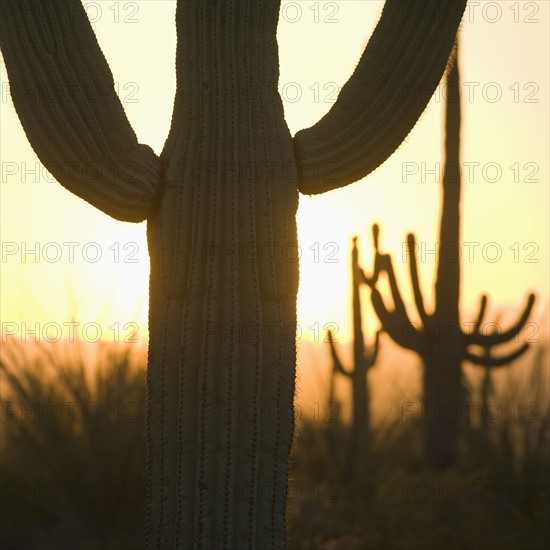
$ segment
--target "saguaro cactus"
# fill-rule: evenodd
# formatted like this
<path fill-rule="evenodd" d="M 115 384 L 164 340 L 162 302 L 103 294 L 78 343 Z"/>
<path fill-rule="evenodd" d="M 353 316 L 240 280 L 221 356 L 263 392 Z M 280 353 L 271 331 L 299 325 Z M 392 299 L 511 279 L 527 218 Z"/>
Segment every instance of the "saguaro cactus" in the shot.
<path fill-rule="evenodd" d="M 328 191 L 359 180 L 387 159 L 412 129 L 443 74 L 467 0 L 388 0 L 369 44 L 334 106 L 321 121 L 292 138 L 284 119 L 283 106 L 277 90 L 279 70 L 276 34 L 281 0 L 178 0 L 176 18 L 178 41 L 176 57 L 177 89 L 170 132 L 160 158 L 148 146 L 139 144 L 114 91 L 113 77 L 80 2 L 65 0 L 3 0 L 1 45 L 16 110 L 29 140 L 41 161 L 66 188 L 120 221 L 146 221 L 151 261 L 147 433 L 149 503 L 147 521 L 147 548 L 279 548 L 284 547 L 288 457 L 293 430 L 292 411 L 295 379 L 295 342 L 286 329 L 296 323 L 298 265 L 280 252 L 283 245 L 295 244 L 298 191 L 311 194 Z M 245 246 L 261 250 L 253 259 L 240 253 Z M 256 339 L 240 329 L 256 326 Z"/>
<path fill-rule="evenodd" d="M 439 239 L 439 256 L 435 289 L 435 310 L 430 315 L 426 310 L 420 285 L 417 264 L 417 245 L 413 234 L 409 234 L 407 243 L 411 279 L 415 303 L 422 325 L 419 329 L 411 323 L 398 287 L 390 256 L 379 252 L 379 229 L 376 224 L 373 228 L 374 246 L 376 250 L 374 272 L 370 278 L 363 273 L 364 282 L 372 288 L 372 303 L 383 328 L 396 343 L 419 354 L 424 362 L 423 378 L 425 425 L 425 459 L 431 467 L 444 468 L 456 464 L 458 457 L 459 422 L 454 420 L 455 409 L 466 401 L 462 391 L 462 362 L 467 361 L 489 368 L 501 366 L 513 361 L 526 351 L 528 343 L 502 357 L 492 357 L 491 350 L 493 346 L 510 342 L 520 333 L 529 317 L 535 298 L 532 293 L 518 321 L 509 330 L 486 333 L 481 331 L 488 298 L 482 295 L 478 316 L 472 332 L 462 330 L 459 317 L 460 266 L 459 257 L 459 222 L 461 181 L 459 163 L 460 102 L 458 93 L 456 99 L 448 101 L 446 107 L 446 129 L 445 162 L 443 182 L 443 202 Z M 387 272 L 394 309 L 388 310 L 376 285 L 381 272 Z M 456 59 L 447 77 L 448 94 L 458 90 L 459 74 Z M 483 347 L 483 352 L 478 354 L 472 346 Z M 452 412 L 446 411 L 450 420 L 445 418 L 445 408 L 452 408 Z"/>
<path fill-rule="evenodd" d="M 348 465 L 348 472 L 353 471 L 356 459 L 367 449 L 370 441 L 370 429 L 369 388 L 367 378 L 367 373 L 374 365 L 378 356 L 380 331 L 376 332 L 375 340 L 372 348 L 365 346 L 362 324 L 362 318 L 360 294 L 360 286 L 363 280 L 358 261 L 357 237 L 353 238 L 352 259 L 351 263 L 352 271 L 352 298 L 353 332 L 354 339 L 353 346 L 353 369 L 346 369 L 339 358 L 330 330 L 328 336 L 333 364 L 333 372 L 348 377 L 352 384 L 353 406 L 352 425 Z"/>

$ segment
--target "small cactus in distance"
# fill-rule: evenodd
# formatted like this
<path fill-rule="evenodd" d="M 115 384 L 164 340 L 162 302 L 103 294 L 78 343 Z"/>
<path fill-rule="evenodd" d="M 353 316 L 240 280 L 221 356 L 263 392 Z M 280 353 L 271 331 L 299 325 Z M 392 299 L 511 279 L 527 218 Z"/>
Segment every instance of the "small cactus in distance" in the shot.
<path fill-rule="evenodd" d="M 373 348 L 366 346 L 363 331 L 360 292 L 362 277 L 358 262 L 358 256 L 357 237 L 353 237 L 353 242 L 351 267 L 352 271 L 352 304 L 353 326 L 353 368 L 346 370 L 338 355 L 332 333 L 328 330 L 328 340 L 330 345 L 332 361 L 332 373 L 331 388 L 336 374 L 347 377 L 352 385 L 352 422 L 348 453 L 347 476 L 352 477 L 358 459 L 363 455 L 370 445 L 371 433 L 369 388 L 367 375 L 369 370 L 374 366 L 378 356 L 380 344 L 380 330 L 376 332 Z"/>

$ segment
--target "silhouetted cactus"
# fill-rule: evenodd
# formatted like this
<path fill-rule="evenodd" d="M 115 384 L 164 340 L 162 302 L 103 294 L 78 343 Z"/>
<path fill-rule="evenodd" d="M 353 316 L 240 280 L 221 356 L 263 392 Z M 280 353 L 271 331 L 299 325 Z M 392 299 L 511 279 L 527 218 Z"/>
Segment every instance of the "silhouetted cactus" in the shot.
<path fill-rule="evenodd" d="M 363 332 L 360 293 L 362 278 L 358 263 L 357 237 L 353 237 L 353 242 L 351 267 L 352 271 L 352 303 L 353 325 L 353 369 L 346 369 L 343 365 L 336 350 L 331 332 L 328 330 L 328 338 L 330 345 L 333 364 L 333 375 L 340 374 L 349 378 L 352 385 L 353 404 L 352 409 L 352 424 L 347 472 L 350 477 L 354 470 L 357 457 L 361 456 L 370 444 L 370 412 L 369 408 L 370 402 L 367 375 L 370 368 L 374 366 L 379 352 L 379 337 L 381 331 L 377 331 L 372 349 L 366 347 Z"/>
<path fill-rule="evenodd" d="M 435 285 L 435 310 L 430 315 L 425 308 L 418 274 L 416 253 L 417 247 L 413 233 L 408 235 L 408 249 L 410 273 L 416 307 L 423 326 L 419 329 L 411 323 L 398 287 L 390 256 L 379 252 L 379 228 L 374 224 L 373 229 L 374 246 L 376 251 L 374 271 L 370 278 L 363 273 L 364 282 L 372 289 L 372 302 L 383 329 L 398 344 L 419 354 L 424 362 L 423 378 L 425 425 L 425 459 L 431 467 L 444 468 L 456 464 L 458 457 L 459 421 L 444 420 L 445 407 L 462 407 L 466 400 L 462 387 L 462 362 L 467 361 L 489 368 L 501 366 L 513 361 L 528 349 L 527 343 L 515 351 L 500 357 L 493 357 L 491 351 L 494 346 L 510 342 L 520 333 L 528 319 L 535 297 L 531 293 L 521 317 L 509 330 L 483 334 L 481 330 L 488 299 L 482 295 L 477 321 L 471 334 L 461 329 L 459 315 L 460 262 L 449 254 L 440 254 Z M 439 249 L 448 251 L 450 246 L 458 250 L 459 242 L 459 222 L 461 181 L 459 163 L 460 101 L 458 93 L 456 100 L 448 100 L 446 107 L 446 131 L 445 162 L 443 182 L 443 203 L 440 227 Z M 388 310 L 376 285 L 381 272 L 387 272 L 394 306 L 394 311 Z M 447 88 L 458 92 L 459 74 L 456 59 L 447 77 Z M 481 346 L 484 351 L 478 355 L 471 346 Z M 454 417 L 455 411 L 446 413 Z"/>
<path fill-rule="evenodd" d="M 480 407 L 481 411 L 480 426 L 481 432 L 486 439 L 489 433 L 489 414 L 488 414 L 490 399 L 494 392 L 494 390 L 491 373 L 494 368 L 489 360 L 488 364 L 482 365 L 484 371 L 480 389 Z M 498 335 L 500 325 L 500 316 L 495 317 L 494 325 L 490 333 L 493 336 Z M 486 358 L 491 358 L 491 344 L 486 344 L 482 346 L 483 354 Z M 502 363 L 502 366 L 509 366 L 509 363 Z"/>
<path fill-rule="evenodd" d="M 170 132 L 160 157 L 137 140 L 114 89 L 113 78 L 81 3 L 68 0 L 3 0 L 1 44 L 14 104 L 33 150 L 63 186 L 118 220 L 138 222 L 146 219 L 151 262 L 147 434 L 149 502 L 147 520 L 147 548 L 282 548 L 285 543 L 285 508 L 289 451 L 294 427 L 292 414 L 295 381 L 296 342 L 285 335 L 295 323 L 299 265 L 280 252 L 279 246 L 295 244 L 298 191 L 313 195 L 343 186 L 365 177 L 393 153 L 420 117 L 445 68 L 467 0 L 387 0 L 376 28 L 355 70 L 328 114 L 312 127 L 290 136 L 278 90 L 279 66 L 276 36 L 281 0 L 178 0 L 176 16 L 178 39 L 176 58 L 177 88 Z M 245 246 L 263 250 L 251 261 L 240 254 Z M 252 325 L 258 330 L 256 339 L 241 330 Z"/>

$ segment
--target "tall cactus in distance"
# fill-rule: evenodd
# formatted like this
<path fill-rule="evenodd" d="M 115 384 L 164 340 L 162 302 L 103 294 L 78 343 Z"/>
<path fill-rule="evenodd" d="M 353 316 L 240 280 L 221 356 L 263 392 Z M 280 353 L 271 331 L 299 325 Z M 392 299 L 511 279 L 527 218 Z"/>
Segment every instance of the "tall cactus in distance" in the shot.
<path fill-rule="evenodd" d="M 369 388 L 367 376 L 369 369 L 373 367 L 378 356 L 380 343 L 380 331 L 376 332 L 374 344 L 371 348 L 366 346 L 363 332 L 360 293 L 360 286 L 362 282 L 362 275 L 359 267 L 358 256 L 357 237 L 353 237 L 353 242 L 351 266 L 352 272 L 352 305 L 353 327 L 353 369 L 346 369 L 340 359 L 337 352 L 331 331 L 328 331 L 328 336 L 333 364 L 333 374 L 339 374 L 348 378 L 352 385 L 352 424 L 348 455 L 347 475 L 352 476 L 355 469 L 357 459 L 368 449 L 370 442 L 370 409 Z"/>
<path fill-rule="evenodd" d="M 296 355 L 295 340 L 287 338 L 287 326 L 295 326 L 299 266 L 278 252 L 276 245 L 297 243 L 296 216 L 299 191 L 310 194 L 321 193 L 359 180 L 385 161 L 406 137 L 425 108 L 445 68 L 467 0 L 387 0 L 374 33 L 355 70 L 328 114 L 313 126 L 290 137 L 277 87 L 279 75 L 277 34 L 280 0 L 178 0 L 176 17 L 178 39 L 176 57 L 177 88 L 170 132 L 160 156 L 138 141 L 114 90 L 114 79 L 79 0 L 4 0 L 1 4 L 0 44 L 8 73 L 13 101 L 29 142 L 46 168 L 69 190 L 116 219 L 135 222 L 146 220 L 151 263 L 147 395 L 147 475 L 148 481 L 147 548 L 244 548 L 279 549 L 284 547 L 288 459 L 294 425 L 292 418 Z M 266 247 L 252 262 L 239 253 L 239 247 Z M 256 337 L 242 334 L 241 327 L 257 327 Z"/>
<path fill-rule="evenodd" d="M 477 318 L 471 333 L 462 330 L 459 315 L 460 261 L 449 253 L 440 253 L 450 249 L 459 250 L 461 181 L 459 160 L 460 130 L 460 104 L 458 64 L 456 58 L 447 76 L 447 89 L 457 91 L 457 98 L 446 102 L 446 126 L 445 159 L 443 182 L 443 202 L 440 226 L 439 245 L 440 250 L 435 287 L 435 310 L 430 315 L 425 308 L 417 267 L 417 247 L 414 235 L 409 233 L 407 240 L 410 274 L 415 304 L 422 324 L 421 328 L 415 327 L 409 319 L 398 285 L 390 256 L 379 251 L 379 226 L 373 225 L 373 240 L 376 253 L 373 274 L 369 277 L 363 271 L 363 280 L 372 290 L 372 304 L 383 328 L 397 344 L 420 355 L 423 361 L 423 405 L 426 419 L 424 449 L 426 462 L 431 467 L 444 468 L 456 465 L 458 457 L 459 422 L 443 419 L 445 407 L 461 405 L 466 401 L 462 385 L 462 363 L 466 361 L 488 368 L 503 366 L 515 360 L 528 349 L 527 343 L 507 355 L 494 357 L 491 350 L 494 346 L 512 341 L 525 326 L 534 303 L 534 294 L 529 295 L 525 308 L 518 321 L 508 330 L 483 334 L 482 329 L 488 298 L 482 295 Z M 392 311 L 388 310 L 376 285 L 382 271 L 387 274 L 394 307 Z M 483 347 L 483 353 L 477 354 L 470 346 Z"/>

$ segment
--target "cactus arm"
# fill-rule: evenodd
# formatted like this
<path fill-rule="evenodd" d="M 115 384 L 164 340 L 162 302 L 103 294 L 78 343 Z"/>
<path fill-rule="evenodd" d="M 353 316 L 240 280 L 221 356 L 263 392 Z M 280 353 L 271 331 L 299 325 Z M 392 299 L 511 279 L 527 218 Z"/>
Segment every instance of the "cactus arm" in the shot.
<path fill-rule="evenodd" d="M 429 101 L 444 72 L 467 0 L 386 0 L 379 22 L 353 74 L 343 87 L 336 102 L 328 113 L 312 127 L 299 131 L 294 138 L 295 148 L 300 177 L 298 188 L 301 193 L 318 194 L 350 184 L 366 176 L 391 156 L 413 128 Z"/>
<path fill-rule="evenodd" d="M 417 265 L 416 244 L 414 235 L 412 233 L 408 235 L 408 246 L 410 258 L 409 264 L 410 270 L 411 281 L 413 289 L 414 298 L 418 313 L 424 325 L 428 324 L 429 316 L 426 311 L 424 304 L 423 297 L 420 285 Z"/>
<path fill-rule="evenodd" d="M 480 300 L 480 304 L 477 317 L 475 323 L 474 328 L 474 332 L 479 334 L 481 329 L 482 323 L 484 318 L 488 300 L 486 295 L 482 295 Z"/>
<path fill-rule="evenodd" d="M 380 335 L 382 332 L 382 330 L 378 329 L 375 335 L 375 339 L 374 344 L 372 351 L 368 356 L 366 362 L 367 360 L 367 366 L 370 367 L 374 366 L 377 360 L 379 354 L 380 344 Z"/>
<path fill-rule="evenodd" d="M 365 275 L 364 270 L 362 273 L 365 284 L 372 288 L 376 283 L 381 273 L 386 271 L 388 278 L 393 301 L 395 307 L 395 311 L 406 314 L 405 305 L 400 292 L 395 274 L 391 257 L 389 254 L 381 254 L 379 247 L 379 228 L 376 223 L 373 227 L 373 238 L 375 250 L 375 264 L 373 274 L 370 278 Z"/>
<path fill-rule="evenodd" d="M 390 255 L 381 253 L 379 247 L 379 226 L 374 224 L 372 230 L 373 240 L 375 251 L 375 262 L 373 274 L 370 278 L 360 269 L 363 281 L 371 290 L 371 301 L 374 309 L 382 325 L 382 330 L 388 333 L 393 340 L 401 346 L 418 352 L 421 348 L 419 332 L 410 321 L 398 286 Z M 376 285 L 381 272 L 387 273 L 394 307 L 393 311 L 388 310 Z"/>
<path fill-rule="evenodd" d="M 493 357 L 488 354 L 480 355 L 470 352 L 466 350 L 464 358 L 474 364 L 490 368 L 496 368 L 504 366 L 512 362 L 521 356 L 529 348 L 529 344 L 526 343 L 514 352 L 500 357 Z"/>
<path fill-rule="evenodd" d="M 387 273 L 390 280 L 390 286 L 392 298 L 394 305 L 394 310 L 390 311 L 386 306 L 380 292 L 376 287 L 376 280 L 369 278 L 364 275 L 364 281 L 371 289 L 371 301 L 376 314 L 382 326 L 382 330 L 388 333 L 393 340 L 403 347 L 417 352 L 421 349 L 419 332 L 410 321 L 405 308 L 393 271 L 393 267 L 390 260 L 384 269 Z M 376 279 L 378 278 L 379 270 L 376 275 Z"/>
<path fill-rule="evenodd" d="M 150 147 L 139 144 L 114 88 L 113 76 L 99 46 L 87 16 L 80 1 L 59 1 L 5 0 L 1 7 L 2 30 L 0 43 L 10 82 L 10 89 L 15 108 L 30 143 L 42 163 L 64 187 L 111 216 L 121 220 L 138 222 L 146 218 L 153 207 L 159 180 L 160 161 Z"/>
<path fill-rule="evenodd" d="M 372 288 L 371 301 L 376 314 L 378 317 L 384 331 L 388 333 L 393 340 L 400 345 L 405 348 L 413 351 L 420 352 L 421 348 L 419 332 L 410 321 L 405 311 L 396 309 L 390 312 L 385 305 L 380 293 L 373 285 Z"/>
<path fill-rule="evenodd" d="M 336 372 L 345 376 L 350 377 L 352 376 L 352 373 L 346 370 L 343 366 L 342 362 L 341 362 L 335 347 L 333 339 L 332 333 L 329 329 L 328 334 L 328 338 L 332 357 L 333 361 L 333 367 Z"/>
<path fill-rule="evenodd" d="M 481 295 L 480 302 L 478 312 L 474 324 L 473 328 L 471 332 L 467 332 L 462 329 L 462 337 L 465 345 L 469 345 L 473 343 L 473 339 L 474 335 L 478 338 L 481 334 L 482 324 L 484 319 L 488 301 L 487 295 Z"/>
<path fill-rule="evenodd" d="M 478 331 L 474 331 L 469 337 L 469 342 L 477 345 L 486 346 L 506 343 L 516 337 L 524 327 L 528 319 L 535 301 L 535 294 L 530 294 L 523 312 L 517 322 L 509 329 L 500 333 L 496 332 L 485 335 Z"/>

